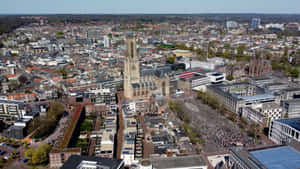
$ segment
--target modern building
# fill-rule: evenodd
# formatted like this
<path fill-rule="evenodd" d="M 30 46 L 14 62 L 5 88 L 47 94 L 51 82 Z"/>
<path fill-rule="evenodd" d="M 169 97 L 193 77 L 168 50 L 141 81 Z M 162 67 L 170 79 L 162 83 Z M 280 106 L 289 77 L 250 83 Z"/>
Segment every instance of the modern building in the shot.
<path fill-rule="evenodd" d="M 11 123 L 12 123 L 17 120 L 21 118 L 22 118 L 25 113 L 25 109 L 24 102 L 20 101 L 4 100 L 0 100 L 0 119 L 1 119 L 6 122 Z"/>
<path fill-rule="evenodd" d="M 202 91 L 206 91 L 206 86 L 211 84 L 211 78 L 204 75 L 198 73 L 194 73 L 192 77 L 183 77 L 179 78 L 177 88 L 178 86 L 178 89 L 186 91 L 189 90 L 194 89 Z"/>
<path fill-rule="evenodd" d="M 124 162 L 122 159 L 104 158 L 100 157 L 84 156 L 76 155 L 72 155 L 64 164 L 61 168 L 62 169 L 123 169 L 124 167 Z"/>
<path fill-rule="evenodd" d="M 272 94 L 267 92 L 262 88 L 247 82 L 239 82 L 241 83 L 224 84 L 220 84 L 207 86 L 207 93 L 214 97 L 229 110 L 240 114 L 242 113 L 242 108 L 244 107 L 248 107 L 257 104 L 265 103 L 270 102 L 274 102 L 275 98 Z"/>
<path fill-rule="evenodd" d="M 230 154 L 229 161 L 231 168 L 236 169 L 293 169 L 300 168 L 300 152 L 299 147 L 291 145 L 283 145 L 279 146 L 268 147 L 257 149 L 252 149 L 248 150 L 242 147 L 235 147 L 230 149 Z"/>
<path fill-rule="evenodd" d="M 261 19 L 259 18 L 253 18 L 251 24 L 251 28 L 254 29 L 258 29 L 260 27 L 261 23 Z"/>
<path fill-rule="evenodd" d="M 166 97 L 170 96 L 169 95 L 169 79 L 167 74 L 162 70 L 158 69 L 154 69 L 140 70 L 139 59 L 136 48 L 136 40 L 134 36 L 131 35 L 127 36 L 126 44 L 127 48 L 126 57 L 124 65 L 124 94 L 127 99 L 135 99 L 148 98 L 154 94 L 161 94 Z"/>
<path fill-rule="evenodd" d="M 299 137 L 300 131 L 300 118 L 288 118 L 284 119 L 280 119 L 271 121 L 270 127 L 269 130 L 269 138 L 276 143 L 279 144 L 288 143 L 286 142 L 295 141 L 300 142 L 300 135 Z"/>
<path fill-rule="evenodd" d="M 279 119 L 283 117 L 283 109 L 277 104 L 273 102 L 269 102 L 271 103 L 264 103 L 256 105 L 254 105 L 250 107 L 245 107 L 243 108 L 242 117 L 243 117 L 247 120 L 257 123 L 263 126 L 264 127 L 269 127 L 271 121 Z"/>
<path fill-rule="evenodd" d="M 250 107 L 245 107 L 243 108 L 242 117 L 251 122 L 254 122 L 260 124 L 262 126 L 266 126 L 267 124 L 267 117 L 263 114 L 261 112 L 257 111 L 254 109 Z"/>
<path fill-rule="evenodd" d="M 25 126 L 17 126 L 13 125 L 11 126 L 7 129 L 3 131 L 2 135 L 5 137 L 19 139 L 24 139 L 27 134 L 26 131 L 27 131 L 27 127 Z"/>
<path fill-rule="evenodd" d="M 210 73 L 206 73 L 206 77 L 207 76 L 209 77 L 212 84 L 216 84 L 221 83 L 224 81 L 225 81 L 225 77 L 226 77 L 225 73 L 215 72 L 208 72 Z"/>
<path fill-rule="evenodd" d="M 287 115 L 287 117 L 291 118 L 300 117 L 300 99 L 295 99 L 291 100 L 285 100 L 281 102 L 281 106 L 283 107 L 285 115 L 286 113 Z"/>
<path fill-rule="evenodd" d="M 111 40 L 108 36 L 104 36 L 104 47 L 106 48 L 110 48 L 111 46 Z"/>

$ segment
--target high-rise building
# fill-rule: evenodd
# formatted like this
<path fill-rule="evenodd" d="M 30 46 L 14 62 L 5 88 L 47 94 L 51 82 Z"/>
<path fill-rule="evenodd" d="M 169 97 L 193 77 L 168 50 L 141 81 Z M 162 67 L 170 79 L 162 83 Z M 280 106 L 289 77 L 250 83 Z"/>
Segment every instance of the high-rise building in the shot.
<path fill-rule="evenodd" d="M 111 40 L 108 36 L 104 36 L 104 47 L 106 48 L 110 48 L 111 46 Z"/>
<path fill-rule="evenodd" d="M 251 28 L 254 29 L 258 29 L 261 23 L 261 19 L 259 18 L 254 18 L 252 19 Z"/>

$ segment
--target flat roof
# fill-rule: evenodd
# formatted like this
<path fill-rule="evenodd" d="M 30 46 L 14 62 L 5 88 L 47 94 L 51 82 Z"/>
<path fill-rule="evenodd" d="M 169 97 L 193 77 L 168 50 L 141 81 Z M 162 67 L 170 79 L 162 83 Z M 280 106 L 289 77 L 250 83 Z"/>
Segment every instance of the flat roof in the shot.
<path fill-rule="evenodd" d="M 99 168 L 105 167 L 108 169 L 115 169 L 119 167 L 123 162 L 123 160 L 121 159 L 106 158 L 98 157 L 74 155 L 72 155 L 64 164 L 61 169 L 73 169 L 78 167 L 82 161 L 95 162 L 96 166 L 101 167 Z"/>
<path fill-rule="evenodd" d="M 295 169 L 300 168 L 300 153 L 295 150 L 291 147 L 287 146 L 282 146 L 284 147 L 279 147 L 271 148 L 260 150 L 250 152 L 251 156 L 252 155 L 265 166 L 268 168 L 273 169 Z"/>
<path fill-rule="evenodd" d="M 275 99 L 274 95 L 265 93 L 266 94 L 259 94 L 251 96 L 236 96 L 239 98 L 247 101 L 251 101 L 264 100 L 268 100 Z"/>
<path fill-rule="evenodd" d="M 206 166 L 206 163 L 204 159 L 199 155 L 196 155 L 192 156 L 187 156 L 177 157 L 159 158 L 154 158 L 150 159 L 154 168 L 160 169 L 177 168 L 198 167 L 205 166 Z"/>

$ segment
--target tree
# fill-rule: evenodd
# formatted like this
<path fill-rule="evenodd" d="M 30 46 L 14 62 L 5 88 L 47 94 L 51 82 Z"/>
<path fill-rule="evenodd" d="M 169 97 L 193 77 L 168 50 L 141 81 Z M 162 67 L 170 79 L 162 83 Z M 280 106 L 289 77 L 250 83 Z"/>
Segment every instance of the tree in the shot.
<path fill-rule="evenodd" d="M 288 118 L 288 113 L 285 113 L 284 116 L 284 118 Z"/>
<path fill-rule="evenodd" d="M 51 146 L 48 144 L 43 144 L 39 146 L 38 149 L 34 150 L 30 152 L 29 151 L 29 155 L 31 155 L 31 163 L 35 165 L 46 164 L 48 161 L 49 160 L 48 155 L 51 149 Z M 25 154 L 26 156 L 26 151 Z M 31 153 L 33 154 L 30 154 Z"/>
<path fill-rule="evenodd" d="M 65 34 L 63 32 L 59 31 L 60 32 L 56 32 L 56 35 L 59 37 L 61 37 Z"/>
<path fill-rule="evenodd" d="M 264 53 L 264 58 L 268 60 L 269 60 L 273 57 L 272 53 L 268 52 Z"/>
<path fill-rule="evenodd" d="M 167 61 L 169 64 L 173 64 L 175 62 L 176 56 L 170 56 L 172 57 L 168 57 Z"/>
<path fill-rule="evenodd" d="M 230 54 L 228 49 L 226 49 L 223 55 L 225 59 L 226 58 L 230 58 Z"/>
<path fill-rule="evenodd" d="M 231 47 L 230 43 L 224 43 L 224 48 L 227 49 L 231 48 Z"/>
<path fill-rule="evenodd" d="M 12 158 L 14 159 L 18 157 L 17 151 L 14 149 L 12 152 Z"/>
<path fill-rule="evenodd" d="M 244 55 L 245 46 L 244 45 L 240 45 L 239 47 L 238 45 L 237 52 L 237 57 L 243 57 Z"/>
<path fill-rule="evenodd" d="M 86 120 L 81 124 L 80 129 L 82 131 L 92 131 L 93 129 L 93 123 L 90 121 Z"/>
<path fill-rule="evenodd" d="M 284 56 L 280 58 L 280 63 L 287 64 L 288 64 L 288 57 Z"/>
<path fill-rule="evenodd" d="M 290 70 L 289 73 L 291 76 L 291 77 L 296 78 L 300 77 L 299 76 L 299 70 L 296 68 L 294 68 Z"/>
<path fill-rule="evenodd" d="M 52 133 L 55 129 L 59 120 L 62 115 L 64 111 L 64 106 L 62 103 L 56 102 L 51 102 L 49 108 L 49 109 L 46 114 L 46 118 L 43 118 L 38 121 L 34 124 L 29 126 L 30 129 L 32 129 L 32 126 L 37 126 L 34 133 L 32 137 L 35 138 L 42 138 L 46 137 Z"/>
<path fill-rule="evenodd" d="M 112 33 L 109 33 L 107 36 L 110 38 L 112 38 Z"/>
<path fill-rule="evenodd" d="M 255 141 L 256 139 L 257 141 L 257 136 L 261 130 L 260 131 L 260 127 L 259 124 L 255 123 L 252 123 L 250 126 L 250 132 L 254 134 Z"/>
<path fill-rule="evenodd" d="M 60 69 L 59 72 L 63 77 L 65 80 L 67 77 L 67 71 L 64 69 Z"/>
<path fill-rule="evenodd" d="M 232 81 L 234 78 L 232 74 L 228 74 L 226 77 L 227 80 Z"/>
<path fill-rule="evenodd" d="M 33 152 L 34 154 L 34 149 L 32 148 L 28 148 L 25 152 L 25 158 L 26 158 L 31 161 L 32 160 Z"/>

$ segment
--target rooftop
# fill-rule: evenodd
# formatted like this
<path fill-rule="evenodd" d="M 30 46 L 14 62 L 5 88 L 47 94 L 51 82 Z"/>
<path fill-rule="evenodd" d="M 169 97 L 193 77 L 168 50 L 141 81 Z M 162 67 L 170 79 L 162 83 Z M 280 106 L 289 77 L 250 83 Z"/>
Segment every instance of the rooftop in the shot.
<path fill-rule="evenodd" d="M 300 118 L 285 118 L 283 119 L 279 119 L 275 121 L 277 121 L 285 124 L 288 125 L 297 130 L 300 131 Z"/>
<path fill-rule="evenodd" d="M 196 167 L 206 166 L 206 162 L 205 161 L 202 157 L 198 155 L 194 156 L 186 156 L 178 157 L 160 158 L 154 158 L 150 159 L 152 163 L 154 168 L 160 169 L 175 168 L 184 168 L 191 167 L 195 168 Z"/>
<path fill-rule="evenodd" d="M 93 164 L 94 165 L 98 168 L 116 169 L 120 168 L 120 167 L 123 162 L 124 161 L 120 159 L 104 158 L 98 157 L 84 156 L 76 155 L 72 155 L 64 164 L 61 169 L 73 169 L 78 168 L 79 165 L 82 165 L 82 162 L 89 162 L 89 164 Z"/>
<path fill-rule="evenodd" d="M 268 168 L 273 169 L 293 169 L 300 168 L 300 153 L 295 150 L 291 147 L 287 146 L 281 146 L 283 147 L 278 147 L 260 150 L 250 152 L 250 154 L 251 154 L 265 166 Z"/>

